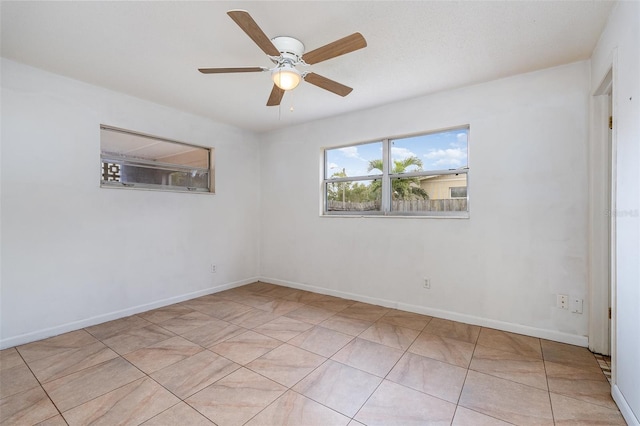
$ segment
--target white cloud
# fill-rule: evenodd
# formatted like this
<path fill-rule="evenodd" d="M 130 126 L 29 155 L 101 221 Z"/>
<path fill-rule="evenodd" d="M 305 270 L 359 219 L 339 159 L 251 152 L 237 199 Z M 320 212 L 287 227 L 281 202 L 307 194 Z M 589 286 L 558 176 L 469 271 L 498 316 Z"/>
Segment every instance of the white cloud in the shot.
<path fill-rule="evenodd" d="M 328 164 L 328 168 L 331 169 L 335 169 L 340 167 L 335 163 L 332 162 Z"/>
<path fill-rule="evenodd" d="M 350 158 L 354 158 L 362 160 L 364 160 L 365 159 L 361 158 L 358 152 L 358 148 L 354 146 L 348 146 L 350 147 L 339 148 L 338 150 L 343 153 L 346 157 Z"/>
<path fill-rule="evenodd" d="M 392 158 L 396 159 L 397 158 L 401 159 L 401 160 L 414 156 L 416 156 L 416 154 L 406 148 L 393 146 L 391 149 L 392 153 Z"/>
<path fill-rule="evenodd" d="M 467 142 L 467 133 L 459 133 L 455 136 L 457 137 L 457 141 L 460 143 L 466 144 Z"/>
<path fill-rule="evenodd" d="M 466 159 L 467 155 L 465 151 L 459 148 L 453 149 L 447 149 L 433 150 L 426 154 L 424 154 L 424 157 L 432 161 L 434 165 L 439 166 L 451 166 L 458 167 L 464 164 L 462 160 Z"/>

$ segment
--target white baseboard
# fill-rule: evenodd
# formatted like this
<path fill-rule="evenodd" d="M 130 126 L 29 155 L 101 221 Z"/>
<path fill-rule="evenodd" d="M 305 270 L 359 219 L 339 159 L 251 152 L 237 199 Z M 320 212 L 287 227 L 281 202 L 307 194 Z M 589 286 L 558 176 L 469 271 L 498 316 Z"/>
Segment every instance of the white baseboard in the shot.
<path fill-rule="evenodd" d="M 259 279 L 254 277 L 217 286 L 173 297 L 104 314 L 99 315 L 85 319 L 64 324 L 0 340 L 0 349 L 4 349 L 19 345 L 28 343 L 76 330 L 139 313 L 173 304 L 187 300 L 255 282 Z"/>
<path fill-rule="evenodd" d="M 625 397 L 621 392 L 617 385 L 612 385 L 612 396 L 617 405 L 625 420 L 629 426 L 640 426 L 640 422 L 638 418 L 634 414 L 631 408 L 628 404 Z"/>
<path fill-rule="evenodd" d="M 475 325 L 521 334 L 584 347 L 588 347 L 588 337 L 522 325 L 443 310 L 361 295 L 319 287 L 267 277 L 260 277 L 260 281 L 318 293 L 325 294 L 402 310 Z"/>

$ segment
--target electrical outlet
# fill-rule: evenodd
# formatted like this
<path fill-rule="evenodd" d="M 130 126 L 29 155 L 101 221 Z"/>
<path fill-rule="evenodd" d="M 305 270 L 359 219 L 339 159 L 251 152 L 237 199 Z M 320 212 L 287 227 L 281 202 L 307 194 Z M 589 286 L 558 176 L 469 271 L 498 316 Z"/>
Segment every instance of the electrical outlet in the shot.
<path fill-rule="evenodd" d="M 431 287 L 430 279 L 425 277 L 423 283 L 423 287 L 426 289 L 430 289 Z"/>
<path fill-rule="evenodd" d="M 575 297 L 571 299 L 571 312 L 573 313 L 582 314 L 583 312 L 583 299 L 577 298 L 575 298 Z"/>
<path fill-rule="evenodd" d="M 569 309 L 569 299 L 568 295 L 557 294 L 557 308 L 562 309 Z"/>
<path fill-rule="evenodd" d="M 211 264 L 210 268 L 210 272 L 212 273 L 216 273 L 217 271 L 217 266 L 215 264 Z"/>

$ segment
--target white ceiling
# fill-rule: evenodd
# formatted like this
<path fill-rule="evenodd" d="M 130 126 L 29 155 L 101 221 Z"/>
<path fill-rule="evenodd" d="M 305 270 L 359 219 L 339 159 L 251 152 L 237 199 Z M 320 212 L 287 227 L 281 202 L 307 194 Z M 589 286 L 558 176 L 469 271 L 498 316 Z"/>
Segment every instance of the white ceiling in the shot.
<path fill-rule="evenodd" d="M 1 1 L 1 52 L 4 57 L 77 79 L 255 131 L 264 131 L 435 92 L 589 58 L 613 4 L 607 1 L 316 1 L 154 2 L 17 2 Z M 269 73 L 203 75 L 196 71 L 198 67 L 272 66 L 265 55 L 226 14 L 227 9 L 246 9 L 269 37 L 286 35 L 298 38 L 311 50 L 357 31 L 363 34 L 369 44 L 366 48 L 313 66 L 308 69 L 354 88 L 349 96 L 342 98 L 307 83 L 286 94 L 280 107 L 265 107 L 272 85 Z"/>

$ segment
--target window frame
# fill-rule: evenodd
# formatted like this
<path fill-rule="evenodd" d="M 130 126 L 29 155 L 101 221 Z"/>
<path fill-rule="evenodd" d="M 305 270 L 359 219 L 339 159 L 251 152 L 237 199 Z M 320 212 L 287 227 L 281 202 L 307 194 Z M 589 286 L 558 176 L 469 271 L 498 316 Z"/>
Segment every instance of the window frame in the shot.
<path fill-rule="evenodd" d="M 451 199 L 461 199 L 468 198 L 468 187 L 464 186 L 466 187 L 456 186 L 458 187 L 449 187 L 449 195 Z M 465 188 L 465 193 L 466 191 L 467 195 L 461 197 L 459 196 L 455 196 L 453 195 L 453 191 L 454 189 L 458 189 L 460 188 Z"/>
<path fill-rule="evenodd" d="M 166 170 L 178 172 L 191 172 L 196 171 L 208 173 L 208 181 L 207 188 L 190 187 L 184 186 L 155 184 L 138 182 L 127 182 L 104 180 L 103 174 L 100 175 L 100 187 L 114 189 L 128 189 L 167 192 L 173 192 L 203 194 L 215 194 L 215 148 L 198 145 L 175 140 L 139 132 L 101 124 L 100 131 L 111 131 L 149 139 L 155 141 L 179 145 L 195 149 L 202 149 L 207 151 L 207 156 L 208 168 L 188 166 L 172 163 L 167 163 L 130 157 L 111 153 L 103 153 L 102 148 L 102 135 L 101 138 L 100 161 L 101 171 L 106 163 L 114 163 L 138 167 L 146 167 L 156 170 Z"/>
<path fill-rule="evenodd" d="M 399 136 L 389 137 L 361 142 L 340 145 L 322 148 L 321 199 L 322 197 L 321 216 L 326 217 L 355 216 L 360 217 L 403 217 L 426 218 L 469 218 L 470 208 L 469 186 L 470 164 L 469 146 L 470 138 L 470 124 Z M 402 173 L 390 173 L 392 166 L 391 146 L 394 140 L 454 131 L 457 130 L 465 130 L 467 134 L 467 163 L 465 167 L 454 169 L 427 170 Z M 391 191 L 393 179 L 411 178 L 429 176 L 454 175 L 465 174 L 467 186 L 467 197 L 454 198 L 458 200 L 466 198 L 468 208 L 464 211 L 432 211 L 400 212 L 392 210 L 392 196 Z M 382 157 L 383 169 L 382 174 L 343 177 L 337 178 L 331 178 L 327 176 L 327 152 L 331 150 L 368 144 L 382 141 Z M 332 183 L 377 180 L 381 180 L 381 206 L 379 211 L 328 211 L 328 185 Z"/>

